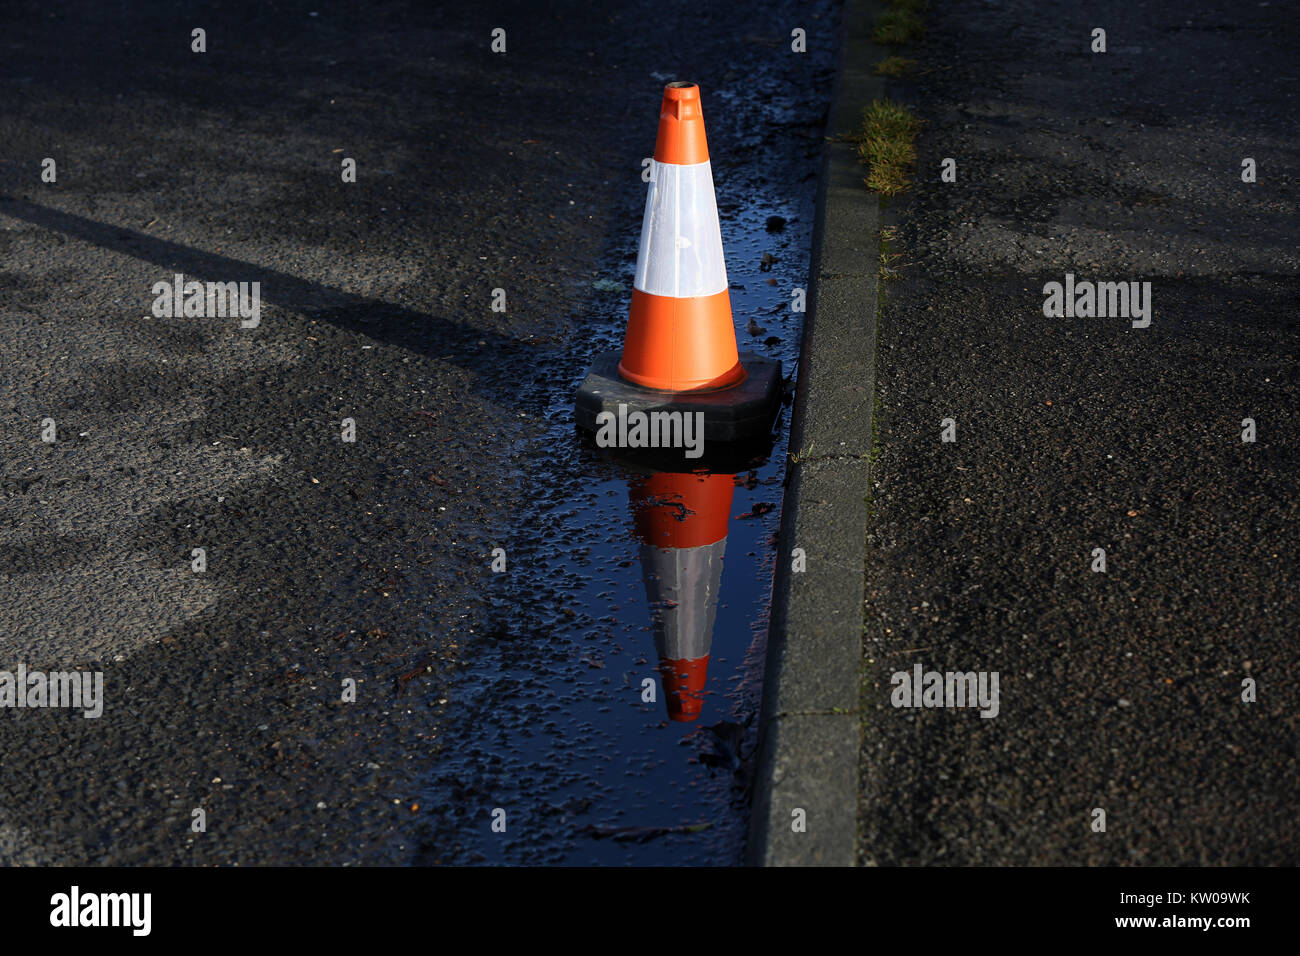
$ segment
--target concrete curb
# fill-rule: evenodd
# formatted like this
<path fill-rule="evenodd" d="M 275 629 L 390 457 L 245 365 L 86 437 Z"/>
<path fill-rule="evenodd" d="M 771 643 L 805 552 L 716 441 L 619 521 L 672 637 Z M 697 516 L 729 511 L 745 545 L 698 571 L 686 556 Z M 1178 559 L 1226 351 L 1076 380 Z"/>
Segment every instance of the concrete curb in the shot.
<path fill-rule="evenodd" d="M 871 65 L 889 52 L 870 41 L 872 26 L 881 6 L 878 0 L 846 0 L 843 10 L 841 61 L 828 126 L 813 242 L 812 279 L 799 364 L 773 600 L 759 736 L 759 753 L 747 855 L 749 865 L 854 865 L 856 859 L 860 726 L 859 706 L 868 476 L 874 404 L 880 203 L 866 188 L 855 145 L 838 140 L 859 130 L 864 107 L 884 94 L 884 80 L 871 74 Z M 793 549 L 805 550 L 806 572 L 792 572 Z M 795 832 L 796 810 L 805 811 L 805 830 Z"/>

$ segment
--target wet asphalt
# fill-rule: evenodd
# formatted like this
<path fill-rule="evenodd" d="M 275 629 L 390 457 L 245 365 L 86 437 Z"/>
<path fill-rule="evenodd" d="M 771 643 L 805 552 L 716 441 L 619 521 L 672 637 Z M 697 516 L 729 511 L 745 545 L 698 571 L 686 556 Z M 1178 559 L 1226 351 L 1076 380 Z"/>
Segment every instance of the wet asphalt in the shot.
<path fill-rule="evenodd" d="M 570 402 L 592 354 L 620 341 L 662 83 L 683 76 L 701 83 L 741 345 L 795 363 L 801 316 L 790 313 L 790 289 L 805 285 L 816 173 L 838 35 L 833 3 L 732 4 L 312 3 L 275 4 L 7 5 L 0 40 L 0 665 L 104 671 L 105 716 L 89 721 L 60 710 L 6 711 L 0 721 L 0 863 L 200 864 L 566 862 L 738 862 L 747 814 L 747 779 L 784 447 L 738 471 L 706 712 L 697 728 L 670 723 L 631 689 L 656 664 L 628 497 L 636 475 L 603 460 L 573 434 Z M 177 273 L 202 280 L 261 282 L 262 324 L 249 331 L 230 319 L 154 318 L 152 285 Z M 511 814 L 506 837 L 488 828 L 495 806 Z M 491 574 L 492 548 L 505 547 L 511 572 Z M 807 29 L 809 53 L 789 51 L 792 28 Z M 341 182 L 342 159 L 356 159 L 357 183 Z M 193 28 L 206 29 L 207 53 L 191 52 Z M 57 182 L 40 181 L 43 158 L 56 159 Z M 495 27 L 506 29 L 506 54 L 490 52 Z M 207 549 L 207 571 L 190 570 L 195 547 Z M 39 440 L 44 419 L 57 423 L 57 442 Z M 343 680 L 356 681 L 356 703 L 341 701 Z M 356 443 L 340 440 L 346 418 L 355 421 Z M 492 311 L 493 289 L 505 289 L 505 312 Z"/>
<path fill-rule="evenodd" d="M 867 581 L 860 861 L 866 864 L 1294 864 L 1300 861 L 1297 803 L 1300 705 L 1296 544 L 1299 495 L 1300 182 L 1300 40 L 1293 6 L 1281 3 L 1068 2 L 933 3 L 924 41 L 902 52 L 919 61 L 916 75 L 890 88 L 922 116 L 915 190 L 888 210 L 899 229 L 900 279 L 886 285 L 878 361 L 880 406 Z M 920 663 L 928 670 L 1000 672 L 1000 714 L 992 720 L 970 710 L 893 708 L 891 675 Z M 1072 271 L 1077 279 L 1152 282 L 1152 325 L 1134 329 L 1126 318 L 1044 318 L 1042 287 Z M 943 158 L 957 159 L 957 183 L 938 181 Z M 1095 27 L 1106 29 L 1107 54 L 1089 52 Z M 940 442 L 943 418 L 955 418 L 957 442 Z M 1241 181 L 1244 157 L 1257 161 L 1257 183 Z M 1244 418 L 1256 421 L 1256 442 L 1241 441 Z M 1105 548 L 1106 572 L 1093 572 L 1093 548 Z M 1242 702 L 1245 679 L 1256 682 L 1257 701 Z"/>

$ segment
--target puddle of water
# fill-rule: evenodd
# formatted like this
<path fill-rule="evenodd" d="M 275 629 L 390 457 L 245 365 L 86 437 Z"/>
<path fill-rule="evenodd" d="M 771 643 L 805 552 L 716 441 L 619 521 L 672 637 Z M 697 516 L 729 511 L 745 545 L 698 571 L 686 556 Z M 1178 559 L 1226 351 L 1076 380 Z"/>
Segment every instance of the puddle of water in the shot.
<path fill-rule="evenodd" d="M 545 434 L 527 456 L 532 505 L 507 544 L 508 573 L 490 576 L 490 633 L 470 635 L 471 653 L 453 691 L 426 800 L 431 808 L 420 863 L 738 865 L 743 857 L 777 531 L 782 502 L 788 407 L 783 405 L 768 454 L 699 474 L 691 461 L 670 472 L 609 460 L 573 432 L 575 389 L 593 353 L 619 346 L 626 321 L 626 295 L 607 295 L 603 329 L 565 372 L 578 376 L 545 397 Z M 773 95 L 756 115 L 733 116 L 739 151 L 714 173 L 739 347 L 781 359 L 786 376 L 793 376 L 804 316 L 791 310 L 793 288 L 807 286 L 820 129 L 773 160 L 762 156 L 772 117 L 808 116 L 809 107 Z M 623 279 L 636 253 L 634 234 L 600 278 L 610 283 Z M 505 832 L 493 832 L 493 810 L 505 811 Z"/>
<path fill-rule="evenodd" d="M 770 587 L 770 517 L 735 520 L 759 501 L 775 502 L 779 485 L 738 486 L 731 475 L 658 474 L 649 475 L 607 475 L 555 510 L 552 540 L 564 543 L 517 554 L 510 577 L 525 576 L 533 584 L 521 589 L 502 580 L 510 633 L 494 642 L 487 681 L 480 660 L 476 678 L 461 685 L 472 695 L 453 702 L 473 713 L 491 715 L 492 727 L 477 726 L 470 750 L 457 749 L 439 782 L 468 812 L 459 843 L 470 858 L 488 862 L 657 863 L 694 862 L 737 863 L 744 836 L 745 769 L 738 757 L 749 752 L 758 697 L 766 594 Z M 691 835 L 668 835 L 640 843 L 595 835 L 586 828 L 686 826 L 709 823 L 709 828 Z M 490 830 L 490 811 L 499 805 L 507 811 L 505 835 Z M 516 604 L 525 596 L 546 609 L 542 616 Z"/>

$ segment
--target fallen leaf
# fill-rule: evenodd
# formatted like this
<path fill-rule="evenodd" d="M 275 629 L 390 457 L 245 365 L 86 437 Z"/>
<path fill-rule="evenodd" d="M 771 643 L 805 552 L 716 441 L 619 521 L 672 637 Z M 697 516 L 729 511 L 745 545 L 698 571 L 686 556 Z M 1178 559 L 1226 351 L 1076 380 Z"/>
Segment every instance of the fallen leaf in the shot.
<path fill-rule="evenodd" d="M 642 843 L 657 837 L 670 834 L 692 834 L 711 828 L 712 822 L 672 826 L 627 826 L 587 825 L 577 832 L 591 835 L 599 839 L 608 838 L 624 841 L 631 841 Z"/>

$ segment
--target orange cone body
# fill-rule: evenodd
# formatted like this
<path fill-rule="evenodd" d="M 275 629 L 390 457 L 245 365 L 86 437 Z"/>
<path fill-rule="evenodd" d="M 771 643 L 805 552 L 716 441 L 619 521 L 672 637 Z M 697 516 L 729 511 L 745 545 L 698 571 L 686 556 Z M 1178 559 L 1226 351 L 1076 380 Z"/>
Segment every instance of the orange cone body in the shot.
<path fill-rule="evenodd" d="M 693 83 L 671 83 L 665 88 L 641 237 L 633 293 L 619 374 L 626 380 L 646 388 L 681 392 L 724 388 L 740 382 L 746 375 L 740 363 L 731 311 L 718 216 L 702 115 L 699 88 Z"/>

